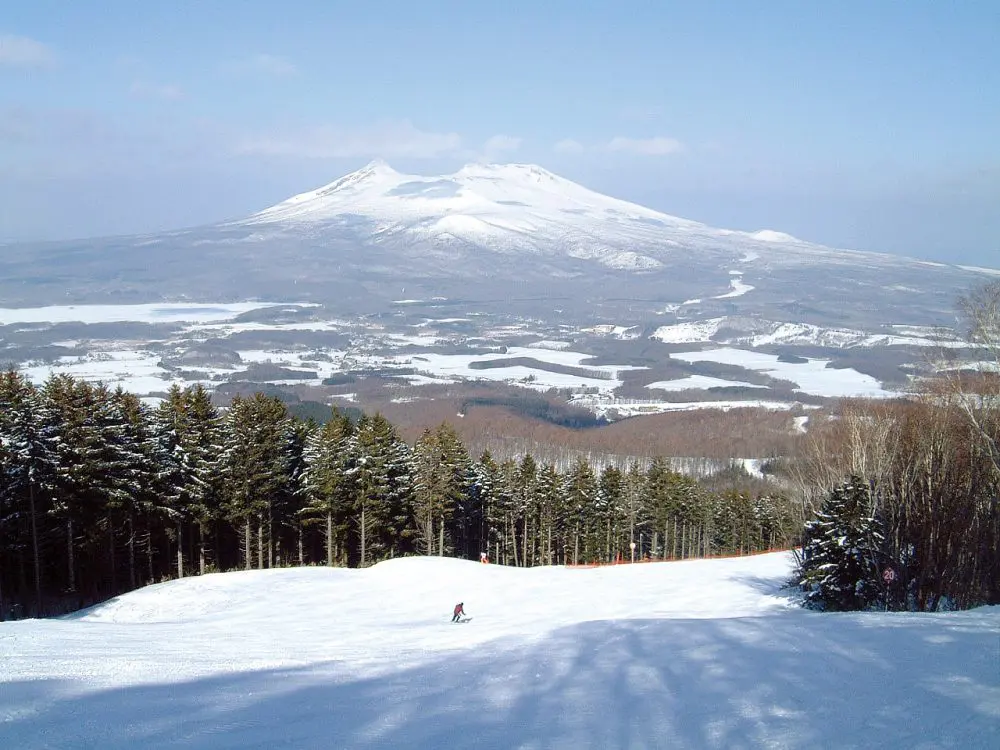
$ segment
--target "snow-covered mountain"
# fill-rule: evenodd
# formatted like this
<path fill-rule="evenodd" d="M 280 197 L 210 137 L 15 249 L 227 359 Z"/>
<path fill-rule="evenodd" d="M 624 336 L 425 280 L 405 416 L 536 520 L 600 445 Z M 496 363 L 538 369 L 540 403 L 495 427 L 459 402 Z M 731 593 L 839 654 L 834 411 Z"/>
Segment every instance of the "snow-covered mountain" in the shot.
<path fill-rule="evenodd" d="M 0 297 L 10 306 L 96 302 L 146 302 L 167 299 L 213 302 L 251 299 L 316 301 L 341 314 L 385 313 L 399 300 L 472 312 L 512 314 L 545 320 L 655 328 L 721 317 L 811 325 L 819 328 L 891 334 L 890 324 L 935 326 L 953 324 L 957 297 L 989 279 L 990 272 L 875 253 L 836 249 L 803 241 L 775 229 L 748 232 L 720 229 L 602 195 L 537 166 L 472 164 L 450 175 L 428 177 L 402 174 L 378 160 L 327 185 L 295 196 L 244 218 L 204 227 L 143 236 L 17 246 L 0 253 Z"/>
<path fill-rule="evenodd" d="M 826 262 L 857 263 L 862 257 L 866 262 L 890 265 L 898 260 L 888 256 L 843 252 L 804 242 L 787 234 L 767 229 L 753 233 L 718 229 L 597 193 L 538 166 L 521 164 L 471 164 L 450 175 L 427 177 L 399 173 L 382 161 L 374 161 L 364 168 L 317 189 L 300 194 L 231 225 L 292 232 L 315 236 L 363 228 L 372 244 L 407 241 L 415 254 L 463 245 L 506 256 L 514 255 L 523 260 L 561 256 L 595 262 L 613 269 L 649 271 L 689 257 L 691 250 L 742 265 L 765 257 L 765 262 L 807 262 L 821 255 Z"/>

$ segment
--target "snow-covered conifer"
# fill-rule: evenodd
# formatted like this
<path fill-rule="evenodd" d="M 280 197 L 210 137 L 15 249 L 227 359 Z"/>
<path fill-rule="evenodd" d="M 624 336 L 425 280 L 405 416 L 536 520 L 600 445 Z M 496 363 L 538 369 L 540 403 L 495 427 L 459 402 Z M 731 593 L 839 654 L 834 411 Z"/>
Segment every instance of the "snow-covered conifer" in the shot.
<path fill-rule="evenodd" d="M 798 573 L 800 585 L 806 590 L 807 604 L 819 609 L 841 611 L 864 609 L 877 603 L 882 591 L 879 566 L 879 559 L 883 541 L 880 523 L 874 513 L 870 486 L 864 479 L 854 476 L 832 490 L 814 519 L 806 524 L 801 560 Z"/>

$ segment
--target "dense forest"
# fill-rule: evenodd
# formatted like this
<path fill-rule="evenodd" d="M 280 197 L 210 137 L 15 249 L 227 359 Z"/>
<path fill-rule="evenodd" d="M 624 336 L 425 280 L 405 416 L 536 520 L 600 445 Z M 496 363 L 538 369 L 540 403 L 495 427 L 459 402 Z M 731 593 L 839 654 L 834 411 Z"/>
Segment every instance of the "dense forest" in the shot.
<path fill-rule="evenodd" d="M 154 409 L 129 393 L 59 375 L 37 387 L 15 370 L 0 375 L 0 616 L 16 618 L 69 611 L 152 582 L 206 572 L 307 564 L 366 566 L 391 557 L 412 554 L 451 555 L 512 565 L 576 564 L 623 559 L 640 558 L 678 558 L 745 553 L 790 545 L 801 528 L 801 509 L 778 493 L 710 489 L 672 470 L 664 459 L 597 470 L 582 457 L 563 472 L 526 454 L 496 461 L 487 453 L 474 460 L 448 424 L 426 431 L 411 445 L 378 413 L 353 419 L 334 410 L 323 424 L 296 419 L 279 399 L 261 394 L 236 398 L 221 412 L 202 387 L 176 388 Z"/>

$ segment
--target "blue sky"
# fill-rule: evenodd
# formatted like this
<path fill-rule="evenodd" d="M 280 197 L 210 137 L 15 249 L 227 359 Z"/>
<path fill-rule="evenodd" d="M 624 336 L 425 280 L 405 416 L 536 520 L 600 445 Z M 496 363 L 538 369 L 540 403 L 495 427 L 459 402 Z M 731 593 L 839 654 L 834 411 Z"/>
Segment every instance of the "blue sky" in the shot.
<path fill-rule="evenodd" d="M 244 215 L 382 157 L 402 172 L 444 173 L 476 159 L 537 163 L 599 191 L 718 226 L 751 230 L 773 228 L 830 245 L 1000 266 L 1000 3 L 867 0 L 860 2 L 562 2 L 260 2 L 256 0 L 150 3 L 127 0 L 14 0 L 0 16 L 0 237 L 11 239 L 59 238 L 176 228 Z"/>

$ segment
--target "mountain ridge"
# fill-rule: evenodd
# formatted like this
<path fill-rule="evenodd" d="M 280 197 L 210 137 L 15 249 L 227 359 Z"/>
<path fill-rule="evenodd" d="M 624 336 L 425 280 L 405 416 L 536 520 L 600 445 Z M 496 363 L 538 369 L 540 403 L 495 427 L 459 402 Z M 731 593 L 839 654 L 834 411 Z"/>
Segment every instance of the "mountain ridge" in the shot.
<path fill-rule="evenodd" d="M 532 163 L 469 163 L 450 175 L 423 176 L 398 172 L 382 159 L 376 159 L 355 171 L 319 187 L 295 195 L 244 218 L 224 223 L 224 227 L 278 225 L 290 229 L 326 223 L 337 223 L 342 217 L 373 216 L 392 226 L 405 226 L 407 218 L 425 222 L 435 216 L 439 222 L 450 215 L 470 216 L 495 229 L 527 231 L 538 228 L 530 220 L 556 222 L 555 212 L 595 220 L 595 212 L 605 212 L 614 224 L 629 220 L 649 223 L 653 226 L 712 235 L 717 239 L 728 237 L 772 249 L 774 245 L 803 246 L 835 252 L 843 252 L 772 229 L 747 231 L 718 228 L 602 194 Z M 464 236 L 482 227 L 470 221 L 458 226 L 453 220 L 438 228 Z M 660 240 L 667 246 L 678 241 L 666 236 Z M 534 204 L 522 199 L 534 198 Z"/>
<path fill-rule="evenodd" d="M 721 262 L 744 264 L 759 260 L 768 265 L 794 265 L 818 261 L 827 264 L 863 263 L 875 267 L 890 267 L 900 263 L 946 267 L 975 273 L 983 270 L 970 267 L 933 263 L 910 257 L 866 250 L 837 248 L 802 239 L 777 229 L 742 230 L 719 228 L 602 194 L 532 163 L 468 163 L 452 174 L 424 176 L 399 172 L 382 159 L 375 159 L 360 169 L 246 216 L 216 226 L 314 235 L 339 230 L 368 229 L 356 239 L 375 246 L 408 237 L 411 245 L 426 243 L 448 248 L 460 243 L 508 256 L 526 252 L 534 256 L 565 255 L 618 270 L 646 272 L 665 267 L 685 250 L 706 254 Z"/>
<path fill-rule="evenodd" d="M 533 164 L 468 164 L 450 175 L 407 175 L 376 159 L 360 169 L 242 218 L 194 228 L 135 236 L 7 246 L 0 255 L 0 298 L 13 305 L 184 300 L 205 302 L 298 299 L 326 304 L 339 314 L 385 314 L 397 299 L 443 299 L 492 314 L 565 319 L 581 323 L 667 325 L 723 316 L 739 316 L 841 329 L 880 330 L 889 324 L 944 325 L 953 324 L 957 298 L 992 275 L 988 270 L 938 264 L 889 254 L 831 248 L 769 228 L 750 232 L 716 228 L 598 193 Z"/>

